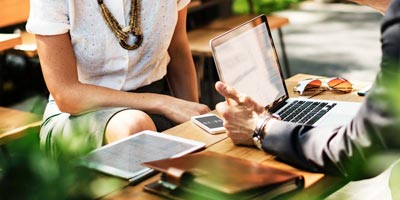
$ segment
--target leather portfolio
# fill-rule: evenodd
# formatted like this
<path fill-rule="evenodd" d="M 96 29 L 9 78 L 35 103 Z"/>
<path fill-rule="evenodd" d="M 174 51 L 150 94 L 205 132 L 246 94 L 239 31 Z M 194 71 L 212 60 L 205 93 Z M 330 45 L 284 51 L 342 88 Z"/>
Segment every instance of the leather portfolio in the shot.
<path fill-rule="evenodd" d="M 281 195 L 304 187 L 304 180 L 302 176 L 286 171 L 251 161 L 222 154 L 210 151 L 206 151 L 198 153 L 191 154 L 176 158 L 172 158 L 143 163 L 141 164 L 162 173 L 160 180 L 145 186 L 145 191 L 157 194 L 172 199 L 271 199 Z"/>

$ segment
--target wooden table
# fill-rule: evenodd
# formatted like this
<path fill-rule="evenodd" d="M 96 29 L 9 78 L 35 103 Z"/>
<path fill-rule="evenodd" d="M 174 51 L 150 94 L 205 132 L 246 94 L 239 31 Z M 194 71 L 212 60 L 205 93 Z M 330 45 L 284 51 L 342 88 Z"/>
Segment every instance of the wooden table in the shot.
<path fill-rule="evenodd" d="M 0 27 L 5 27 L 25 22 L 28 18 L 29 14 L 29 9 L 30 7 L 29 0 L 1 0 L 0 13 Z"/>
<path fill-rule="evenodd" d="M 300 170 L 279 161 L 275 159 L 275 157 L 252 147 L 235 146 L 225 133 L 217 135 L 211 135 L 199 128 L 191 122 L 187 122 L 168 130 L 164 133 L 204 142 L 206 145 L 206 151 L 213 151 L 265 164 L 265 165 L 274 166 L 283 169 L 289 170 L 295 173 L 303 175 L 305 178 L 305 188 L 291 195 L 286 199 L 319 199 L 328 195 L 343 186 L 345 183 L 343 179 L 336 177 L 329 176 L 319 173 L 312 173 Z M 156 175 L 135 186 L 128 186 L 120 190 L 106 196 L 105 199 L 111 199 L 115 200 L 130 199 L 157 200 L 162 199 L 161 197 L 145 192 L 142 189 L 144 185 L 155 181 L 159 179 L 159 175 Z M 355 93 L 369 83 L 364 82 L 352 81 L 354 89 L 353 93 L 343 94 L 338 94 L 327 91 L 313 98 L 324 99 L 346 100 L 351 101 L 361 101 L 364 99 Z M 291 90 L 299 81 L 307 78 L 318 77 L 305 74 L 298 74 L 286 80 L 289 96 L 294 97 L 299 96 Z"/>
<path fill-rule="evenodd" d="M 256 15 L 251 14 L 247 15 L 238 15 L 230 17 L 217 19 L 212 22 L 204 27 L 198 28 L 188 32 L 188 38 L 190 46 L 191 51 L 194 56 L 205 57 L 212 57 L 212 53 L 211 48 L 209 43 L 211 39 L 239 25 L 256 17 Z M 279 30 L 280 34 L 279 40 L 282 47 L 282 56 L 287 60 L 283 39 L 281 28 L 289 23 L 289 21 L 287 18 L 276 16 L 267 16 L 269 26 L 271 30 Z M 287 66 L 287 61 L 285 61 L 285 66 Z"/>
<path fill-rule="evenodd" d="M 6 108 L 4 107 L 0 107 L 0 157 L 3 157 L 7 159 L 10 159 L 8 151 L 6 147 L 6 143 L 11 142 L 9 141 L 15 140 L 24 136 L 29 133 L 39 133 L 40 127 L 42 121 L 42 117 L 38 115 L 34 114 L 13 109 Z"/>
<path fill-rule="evenodd" d="M 34 114 L 13 109 L 6 108 L 4 107 L 0 107 L 0 146 L 12 140 L 17 139 L 23 136 L 29 131 L 39 132 L 40 125 L 42 120 L 41 116 Z"/>
<path fill-rule="evenodd" d="M 29 58 L 32 58 L 38 55 L 37 50 L 36 40 L 36 36 L 33 34 L 23 31 L 21 34 L 22 43 L 14 47 L 12 52 L 17 53 L 19 53 Z"/>
<path fill-rule="evenodd" d="M 257 16 L 249 13 L 249 15 L 238 15 L 230 17 L 217 19 L 212 22 L 204 27 L 198 28 L 188 32 L 188 38 L 190 46 L 191 51 L 194 56 L 207 57 L 211 57 L 212 55 L 211 48 L 209 43 L 211 39 L 249 20 Z M 267 16 L 268 21 L 271 31 L 276 29 L 282 34 L 281 28 L 289 23 L 289 21 L 287 18 L 276 16 Z M 280 42 L 284 47 L 283 38 L 280 34 Z M 282 52 L 282 53 L 286 59 L 286 53 Z M 281 49 L 284 51 L 284 48 Z"/>
<path fill-rule="evenodd" d="M 15 48 L 13 47 L 22 43 L 22 39 L 20 35 L 21 34 L 1 34 L 0 32 L 0 51 L 3 51 L 8 49 Z"/>

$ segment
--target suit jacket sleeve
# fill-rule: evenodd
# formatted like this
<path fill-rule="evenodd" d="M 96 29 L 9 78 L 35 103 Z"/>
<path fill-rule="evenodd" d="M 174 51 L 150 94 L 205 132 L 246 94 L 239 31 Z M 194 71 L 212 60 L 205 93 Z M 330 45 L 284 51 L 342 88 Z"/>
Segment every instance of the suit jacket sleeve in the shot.
<path fill-rule="evenodd" d="M 400 0 L 394 0 L 388 10 L 382 23 L 381 32 L 382 51 L 383 55 L 381 65 L 381 70 L 376 79 L 375 84 L 363 103 L 360 110 L 356 116 L 349 124 L 337 128 L 315 127 L 279 121 L 272 123 L 264 139 L 263 146 L 264 150 L 277 156 L 277 157 L 298 167 L 317 172 L 325 172 L 331 174 L 339 174 L 354 179 L 364 176 L 363 170 L 372 156 L 386 151 L 400 148 L 400 65 L 399 61 L 400 53 Z"/>

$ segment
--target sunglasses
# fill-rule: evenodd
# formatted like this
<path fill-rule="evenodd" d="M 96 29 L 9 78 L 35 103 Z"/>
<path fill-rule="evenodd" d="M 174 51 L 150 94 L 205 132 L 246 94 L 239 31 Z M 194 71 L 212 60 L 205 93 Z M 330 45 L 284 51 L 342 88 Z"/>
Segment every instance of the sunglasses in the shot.
<path fill-rule="evenodd" d="M 349 81 L 343 78 L 339 77 L 331 77 L 333 78 L 321 79 L 314 78 L 302 80 L 294 87 L 294 91 L 299 93 L 301 95 L 311 95 L 324 91 L 329 90 L 342 93 L 348 93 L 352 91 L 353 90 L 352 85 Z"/>

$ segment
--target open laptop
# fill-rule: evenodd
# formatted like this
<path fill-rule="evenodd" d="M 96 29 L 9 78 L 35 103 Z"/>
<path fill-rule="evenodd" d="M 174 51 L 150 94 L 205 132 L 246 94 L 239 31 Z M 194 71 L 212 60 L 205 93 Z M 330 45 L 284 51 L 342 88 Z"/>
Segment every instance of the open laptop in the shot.
<path fill-rule="evenodd" d="M 361 104 L 356 102 L 335 101 L 300 98 L 289 98 L 281 68 L 266 17 L 265 15 L 261 15 L 227 32 L 212 39 L 210 43 L 215 62 L 220 80 L 230 85 L 240 92 L 248 95 L 260 104 L 265 106 L 271 113 L 275 113 L 281 116 L 282 120 L 319 126 L 335 126 L 342 125 L 350 121 L 359 109 Z"/>

